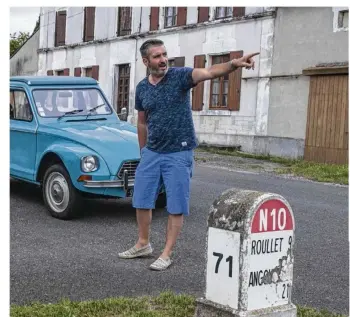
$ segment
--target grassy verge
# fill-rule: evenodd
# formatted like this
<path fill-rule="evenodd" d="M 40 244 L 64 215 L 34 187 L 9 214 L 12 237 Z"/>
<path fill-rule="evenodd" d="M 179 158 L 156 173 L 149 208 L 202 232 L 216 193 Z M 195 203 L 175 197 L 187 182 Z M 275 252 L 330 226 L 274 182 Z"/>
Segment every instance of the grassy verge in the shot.
<path fill-rule="evenodd" d="M 328 182 L 348 185 L 348 165 L 323 164 L 319 163 L 309 162 L 301 160 L 296 160 L 279 157 L 264 155 L 256 155 L 233 150 L 208 147 L 200 147 L 197 151 L 204 151 L 215 154 L 235 156 L 268 161 L 283 165 L 283 167 L 275 170 L 276 173 L 283 174 L 291 174 L 295 176 L 300 176 L 312 180 L 322 182 Z"/>
<path fill-rule="evenodd" d="M 56 304 L 43 304 L 37 303 L 26 306 L 11 306 L 10 317 L 193 317 L 195 310 L 195 298 L 188 295 L 176 295 L 171 292 L 165 292 L 156 297 L 125 298 L 121 297 L 95 301 L 75 302 L 67 300 L 63 300 Z M 345 317 L 345 315 L 341 315 L 325 311 L 319 311 L 311 308 L 303 307 L 298 307 L 298 317 Z"/>

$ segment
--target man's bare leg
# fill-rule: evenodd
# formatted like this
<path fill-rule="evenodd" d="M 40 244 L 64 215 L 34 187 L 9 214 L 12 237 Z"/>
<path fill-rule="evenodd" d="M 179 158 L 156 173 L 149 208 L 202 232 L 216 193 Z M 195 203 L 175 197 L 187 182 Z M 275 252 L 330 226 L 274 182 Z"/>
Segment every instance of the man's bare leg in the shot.
<path fill-rule="evenodd" d="M 137 219 L 139 236 L 138 241 L 136 245 L 137 248 L 141 248 L 149 243 L 149 240 L 150 226 L 152 218 L 152 209 L 146 210 L 148 209 L 136 209 L 136 215 Z"/>
<path fill-rule="evenodd" d="M 127 250 L 118 254 L 119 258 L 130 259 L 148 255 L 152 254 L 153 250 L 149 243 L 150 227 L 152 216 L 152 209 L 137 209 L 136 212 L 138 226 L 139 236 L 137 243 L 134 246 Z"/>
<path fill-rule="evenodd" d="M 164 250 L 160 257 L 164 259 L 166 259 L 170 257 L 178 236 L 182 228 L 183 224 L 183 216 L 182 214 L 180 215 L 169 215 L 168 220 L 167 228 L 166 243 Z"/>

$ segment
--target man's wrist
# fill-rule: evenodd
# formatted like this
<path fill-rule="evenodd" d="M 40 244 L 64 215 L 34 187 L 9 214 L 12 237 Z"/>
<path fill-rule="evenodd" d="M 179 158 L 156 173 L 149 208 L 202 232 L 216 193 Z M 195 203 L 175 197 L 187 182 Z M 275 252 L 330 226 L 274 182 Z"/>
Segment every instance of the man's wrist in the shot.
<path fill-rule="evenodd" d="M 239 68 L 236 63 L 238 62 L 236 61 L 238 60 L 234 59 L 230 61 L 231 69 L 233 71 L 234 71 Z"/>

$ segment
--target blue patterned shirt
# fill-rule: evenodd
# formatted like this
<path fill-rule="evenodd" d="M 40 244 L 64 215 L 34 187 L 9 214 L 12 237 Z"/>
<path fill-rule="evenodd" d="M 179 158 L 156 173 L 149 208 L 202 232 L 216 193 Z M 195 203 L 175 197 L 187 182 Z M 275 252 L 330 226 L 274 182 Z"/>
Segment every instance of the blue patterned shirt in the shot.
<path fill-rule="evenodd" d="M 190 91 L 195 85 L 193 84 L 192 75 L 193 68 L 187 67 L 177 67 L 173 68 L 169 68 L 166 74 L 158 84 L 153 85 L 149 82 L 147 77 L 140 81 L 136 88 L 135 109 L 139 111 L 145 111 L 148 136 L 146 145 L 148 149 L 152 150 L 159 153 L 169 153 L 193 149 L 198 145 L 196 139 L 190 100 Z"/>

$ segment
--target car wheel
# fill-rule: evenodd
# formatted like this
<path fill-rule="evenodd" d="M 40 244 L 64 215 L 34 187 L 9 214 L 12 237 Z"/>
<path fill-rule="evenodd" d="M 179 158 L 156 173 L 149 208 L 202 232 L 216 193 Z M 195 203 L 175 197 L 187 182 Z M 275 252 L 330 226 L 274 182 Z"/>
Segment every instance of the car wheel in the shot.
<path fill-rule="evenodd" d="M 166 193 L 164 192 L 159 194 L 157 199 L 156 202 L 156 208 L 165 208 L 167 204 L 166 197 Z"/>
<path fill-rule="evenodd" d="M 50 213 L 53 217 L 65 220 L 71 219 L 75 217 L 79 214 L 81 207 L 81 198 L 78 192 L 74 187 L 71 182 L 70 176 L 64 167 L 60 164 L 56 164 L 48 168 L 45 173 L 43 181 L 43 198 L 46 205 Z"/>

